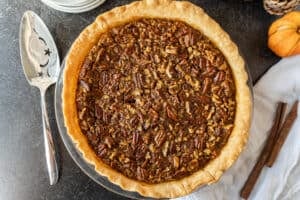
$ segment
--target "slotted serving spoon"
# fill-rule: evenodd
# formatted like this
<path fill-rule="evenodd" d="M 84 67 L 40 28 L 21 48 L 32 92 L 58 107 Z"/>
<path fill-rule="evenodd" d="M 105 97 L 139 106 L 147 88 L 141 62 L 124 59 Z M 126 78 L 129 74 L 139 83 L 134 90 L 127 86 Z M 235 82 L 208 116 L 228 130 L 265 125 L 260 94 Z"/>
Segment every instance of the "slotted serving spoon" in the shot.
<path fill-rule="evenodd" d="M 56 82 L 58 78 L 60 67 L 59 55 L 54 41 L 48 29 L 38 15 L 31 11 L 26 11 L 21 20 L 19 36 L 19 41 L 21 60 L 25 75 L 30 85 L 39 88 L 41 95 L 41 101 L 43 128 L 43 132 L 46 158 L 48 173 L 49 173 L 50 185 L 54 185 L 58 179 L 58 170 L 54 145 L 47 112 L 47 105 L 45 99 L 45 94 L 48 87 Z"/>

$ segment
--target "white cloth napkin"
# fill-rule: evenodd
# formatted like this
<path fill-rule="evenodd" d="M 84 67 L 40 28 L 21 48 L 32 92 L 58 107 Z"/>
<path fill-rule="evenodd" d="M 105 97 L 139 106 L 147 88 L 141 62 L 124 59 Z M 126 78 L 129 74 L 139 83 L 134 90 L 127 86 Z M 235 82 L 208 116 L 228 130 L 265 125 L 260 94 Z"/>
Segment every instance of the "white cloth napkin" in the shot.
<path fill-rule="evenodd" d="M 259 81 L 254 88 L 254 113 L 248 142 L 244 150 L 237 161 L 221 178 L 219 182 L 202 188 L 188 196 L 177 199 L 184 200 L 222 200 L 220 199 L 229 200 L 241 199 L 239 195 L 241 189 L 256 161 L 263 147 L 272 125 L 274 119 L 276 108 L 276 103 L 280 101 L 289 103 L 289 108 L 295 100 L 300 98 L 300 56 L 285 58 L 273 66 Z M 272 168 L 264 168 L 249 199 L 258 200 L 272 200 L 278 199 L 282 200 L 293 199 L 300 199 L 300 108 L 298 104 L 298 116 L 283 146 L 277 159 Z"/>

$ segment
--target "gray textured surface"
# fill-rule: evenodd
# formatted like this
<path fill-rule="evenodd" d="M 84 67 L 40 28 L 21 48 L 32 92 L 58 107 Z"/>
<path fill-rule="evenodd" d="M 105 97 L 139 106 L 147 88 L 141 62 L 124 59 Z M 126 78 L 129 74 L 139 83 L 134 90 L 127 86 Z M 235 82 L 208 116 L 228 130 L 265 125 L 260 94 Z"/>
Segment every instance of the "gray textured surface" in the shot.
<path fill-rule="evenodd" d="M 99 14 L 116 6 L 124 4 L 131 1 L 107 0 L 105 4 L 94 10 L 83 14 L 66 14 L 48 8 L 37 0 L 0 0 L 0 7 L 0 95 L 0 199 L 12 200 L 17 199 L 27 200 L 46 199 L 125 199 L 102 188 L 91 180 L 77 167 L 68 154 L 60 139 L 55 121 L 53 101 L 54 86 L 48 92 L 49 112 L 53 131 L 57 140 L 58 151 L 60 152 L 61 176 L 58 184 L 54 186 L 49 186 L 45 163 L 42 133 L 41 112 L 39 102 L 39 94 L 38 90 L 29 86 L 26 81 L 21 68 L 18 46 L 18 32 L 20 19 L 24 11 L 30 9 L 40 15 L 51 31 L 57 44 L 61 57 L 65 55 L 72 42 L 81 30 Z M 259 0 L 250 2 L 245 2 L 241 0 L 201 0 L 193 2 L 203 7 L 232 37 L 237 43 L 249 66 L 254 82 L 258 79 L 270 66 L 278 60 L 266 47 L 266 37 L 267 29 L 273 18 L 264 12 Z"/>

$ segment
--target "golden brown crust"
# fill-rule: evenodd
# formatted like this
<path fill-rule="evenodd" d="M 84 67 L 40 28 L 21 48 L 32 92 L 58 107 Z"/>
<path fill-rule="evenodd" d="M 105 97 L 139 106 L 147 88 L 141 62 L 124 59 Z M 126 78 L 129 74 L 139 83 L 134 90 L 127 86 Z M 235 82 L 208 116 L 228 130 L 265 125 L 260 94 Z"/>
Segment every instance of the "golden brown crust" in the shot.
<path fill-rule="evenodd" d="M 73 44 L 66 60 L 66 64 L 64 73 L 63 102 L 63 108 L 64 118 L 67 130 L 70 136 L 87 161 L 94 166 L 96 171 L 124 189 L 137 192 L 144 196 L 148 196 L 158 198 L 170 198 L 182 196 L 191 192 L 201 185 L 213 183 L 219 179 L 223 172 L 230 167 L 237 158 L 242 150 L 247 140 L 250 122 L 252 105 L 250 91 L 247 82 L 248 78 L 245 69 L 243 60 L 239 54 L 237 46 L 233 43 L 229 37 L 214 20 L 213 20 L 200 8 L 191 3 L 182 1 L 158 0 L 146 0 L 136 2 L 123 6 L 115 8 L 98 16 L 94 23 L 85 28 Z M 149 184 L 128 178 L 108 166 L 101 161 L 89 145 L 87 139 L 82 133 L 79 126 L 75 98 L 79 72 L 83 62 L 90 50 L 97 42 L 101 34 L 113 27 L 133 20 L 141 17 L 165 18 L 181 20 L 187 23 L 204 34 L 219 48 L 226 58 L 232 69 L 233 74 L 236 86 L 236 100 L 237 104 L 235 122 L 235 126 L 227 143 L 223 148 L 219 156 L 213 160 L 203 169 L 189 176 L 179 180 L 155 184 Z"/>

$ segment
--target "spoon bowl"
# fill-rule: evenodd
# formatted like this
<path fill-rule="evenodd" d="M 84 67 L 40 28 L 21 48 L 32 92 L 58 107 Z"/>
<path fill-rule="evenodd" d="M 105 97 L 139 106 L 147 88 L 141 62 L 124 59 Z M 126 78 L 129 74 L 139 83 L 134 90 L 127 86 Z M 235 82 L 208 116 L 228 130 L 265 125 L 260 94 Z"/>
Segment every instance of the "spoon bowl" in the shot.
<path fill-rule="evenodd" d="M 20 37 L 20 47 L 21 59 L 24 72 L 27 79 L 29 83 L 33 86 L 40 87 L 40 85 L 48 85 L 54 84 L 57 80 L 59 74 L 60 68 L 60 64 L 58 52 L 54 41 L 48 29 L 38 15 L 31 11 L 26 11 L 21 19 L 20 32 L 19 39 Z"/>

